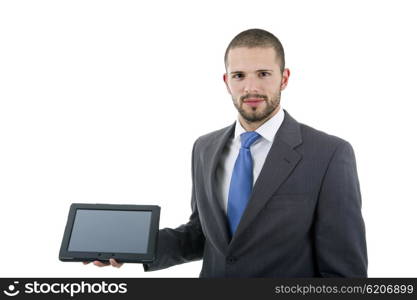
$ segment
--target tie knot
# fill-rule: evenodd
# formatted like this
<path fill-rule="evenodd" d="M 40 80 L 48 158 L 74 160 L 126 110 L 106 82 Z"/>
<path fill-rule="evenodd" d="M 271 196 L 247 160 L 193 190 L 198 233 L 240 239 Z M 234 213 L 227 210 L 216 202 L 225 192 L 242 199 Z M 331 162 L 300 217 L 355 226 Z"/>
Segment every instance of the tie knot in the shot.
<path fill-rule="evenodd" d="M 241 143 L 241 147 L 249 149 L 252 144 L 259 138 L 262 136 L 258 134 L 258 133 L 254 131 L 249 131 L 251 132 L 245 132 L 240 135 Z"/>

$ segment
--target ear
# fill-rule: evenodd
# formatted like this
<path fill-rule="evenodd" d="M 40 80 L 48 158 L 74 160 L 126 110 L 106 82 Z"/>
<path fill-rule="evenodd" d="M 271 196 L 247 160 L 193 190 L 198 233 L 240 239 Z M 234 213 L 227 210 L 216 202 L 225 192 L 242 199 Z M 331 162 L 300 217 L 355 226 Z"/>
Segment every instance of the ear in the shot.
<path fill-rule="evenodd" d="M 231 94 L 230 87 L 229 89 L 228 82 L 228 77 L 227 73 L 224 73 L 223 76 L 223 80 L 225 84 L 229 94 Z"/>
<path fill-rule="evenodd" d="M 280 89 L 281 91 L 285 89 L 288 84 L 289 79 L 290 75 L 290 71 L 287 67 L 286 70 L 285 68 L 282 74 L 282 77 Z"/>

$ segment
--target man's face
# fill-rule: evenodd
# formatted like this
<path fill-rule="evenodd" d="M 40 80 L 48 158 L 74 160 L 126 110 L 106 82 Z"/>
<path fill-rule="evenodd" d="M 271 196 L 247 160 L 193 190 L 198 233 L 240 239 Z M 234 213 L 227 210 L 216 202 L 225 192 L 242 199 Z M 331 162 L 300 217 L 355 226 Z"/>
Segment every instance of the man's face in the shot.
<path fill-rule="evenodd" d="M 290 70 L 286 69 L 281 74 L 279 63 L 276 56 L 276 53 L 272 47 L 263 48 L 259 47 L 254 48 L 238 47 L 230 50 L 228 56 L 228 64 L 223 78 L 232 97 L 233 102 L 241 117 L 247 122 L 251 123 L 264 121 L 270 118 L 279 110 L 281 90 L 285 88 L 287 84 Z"/>

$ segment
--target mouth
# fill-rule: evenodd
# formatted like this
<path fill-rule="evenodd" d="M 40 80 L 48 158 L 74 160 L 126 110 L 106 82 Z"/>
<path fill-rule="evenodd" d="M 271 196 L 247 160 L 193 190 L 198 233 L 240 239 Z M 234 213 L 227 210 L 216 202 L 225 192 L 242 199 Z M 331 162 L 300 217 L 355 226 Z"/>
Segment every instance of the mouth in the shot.
<path fill-rule="evenodd" d="M 248 99 L 243 102 L 243 103 L 248 105 L 252 107 L 256 107 L 260 105 L 261 103 L 265 101 L 264 99 L 260 98 L 248 98 Z"/>

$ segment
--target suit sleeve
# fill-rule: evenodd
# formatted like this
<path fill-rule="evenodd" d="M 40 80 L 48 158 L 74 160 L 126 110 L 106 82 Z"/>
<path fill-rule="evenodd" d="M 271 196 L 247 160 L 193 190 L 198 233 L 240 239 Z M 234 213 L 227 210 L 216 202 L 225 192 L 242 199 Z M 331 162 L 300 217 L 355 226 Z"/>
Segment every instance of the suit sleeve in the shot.
<path fill-rule="evenodd" d="M 196 165 L 195 160 L 195 150 L 197 142 L 195 142 L 193 147 L 192 156 L 192 187 L 191 208 L 192 212 L 188 222 L 174 229 L 169 228 L 165 228 L 159 231 L 157 244 L 156 257 L 153 263 L 143 265 L 145 271 L 153 271 L 162 269 L 187 262 L 202 259 L 205 241 L 205 238 L 201 228 L 198 211 L 196 203 L 195 190 L 195 169 Z"/>
<path fill-rule="evenodd" d="M 315 250 L 319 272 L 322 277 L 367 277 L 367 251 L 365 235 L 365 227 L 361 212 L 361 196 L 354 152 L 352 146 L 347 142 L 343 141 L 335 150 L 329 164 L 321 186 L 316 213 L 316 219 L 314 228 L 315 232 Z"/>

